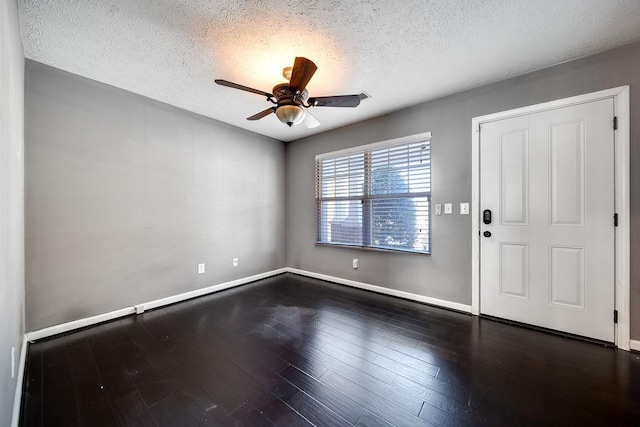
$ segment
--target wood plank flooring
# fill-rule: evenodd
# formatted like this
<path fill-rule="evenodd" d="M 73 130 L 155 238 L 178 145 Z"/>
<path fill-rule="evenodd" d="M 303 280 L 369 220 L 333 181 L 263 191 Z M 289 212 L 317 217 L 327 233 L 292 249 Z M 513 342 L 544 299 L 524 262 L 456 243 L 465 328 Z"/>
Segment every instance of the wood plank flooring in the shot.
<path fill-rule="evenodd" d="M 285 274 L 241 287 L 107 323 L 29 345 L 21 420 L 22 426 L 340 426 L 575 425 L 640 425 L 640 355 L 591 343 L 532 330 L 298 276 Z"/>

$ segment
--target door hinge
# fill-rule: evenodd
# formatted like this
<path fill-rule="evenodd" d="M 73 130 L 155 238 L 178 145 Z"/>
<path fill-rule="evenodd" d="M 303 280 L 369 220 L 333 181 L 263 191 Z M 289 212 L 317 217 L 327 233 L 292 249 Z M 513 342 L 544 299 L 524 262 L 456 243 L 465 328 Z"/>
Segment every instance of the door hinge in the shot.
<path fill-rule="evenodd" d="M 613 121 L 613 129 L 616 130 L 618 129 L 618 120 L 617 116 L 614 116 Z"/>
<path fill-rule="evenodd" d="M 617 324 L 618 322 L 618 311 L 616 310 L 614 310 L 614 324 Z"/>
<path fill-rule="evenodd" d="M 618 214 L 616 213 L 614 213 L 614 227 L 617 227 L 618 225 Z"/>

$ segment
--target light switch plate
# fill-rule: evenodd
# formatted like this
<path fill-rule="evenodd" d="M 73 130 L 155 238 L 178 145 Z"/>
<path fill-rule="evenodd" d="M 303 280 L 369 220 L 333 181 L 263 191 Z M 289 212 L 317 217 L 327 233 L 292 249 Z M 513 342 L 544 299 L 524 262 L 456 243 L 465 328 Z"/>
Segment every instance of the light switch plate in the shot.
<path fill-rule="evenodd" d="M 435 215 L 441 215 L 442 213 L 442 205 L 440 204 L 436 204 L 435 207 Z"/>
<path fill-rule="evenodd" d="M 452 214 L 452 203 L 445 203 L 444 208 L 444 213 L 447 214 Z"/>
<path fill-rule="evenodd" d="M 460 214 L 463 215 L 469 215 L 469 203 L 460 203 Z"/>

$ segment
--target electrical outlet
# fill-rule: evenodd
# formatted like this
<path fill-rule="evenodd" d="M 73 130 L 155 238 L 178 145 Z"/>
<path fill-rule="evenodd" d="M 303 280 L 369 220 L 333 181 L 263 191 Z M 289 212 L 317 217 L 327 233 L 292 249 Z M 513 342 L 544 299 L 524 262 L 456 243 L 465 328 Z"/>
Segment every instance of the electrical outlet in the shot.
<path fill-rule="evenodd" d="M 444 208 L 444 213 L 447 214 L 452 214 L 452 203 L 445 203 Z"/>
<path fill-rule="evenodd" d="M 359 260 L 357 259 L 353 259 L 352 264 L 353 268 L 356 269 L 358 268 L 359 264 Z"/>
<path fill-rule="evenodd" d="M 442 215 L 442 204 L 436 204 L 435 207 L 435 215 Z"/>
<path fill-rule="evenodd" d="M 205 273 L 205 265 L 203 262 L 202 264 L 198 264 L 198 274 L 202 274 Z"/>
<path fill-rule="evenodd" d="M 469 203 L 460 203 L 460 214 L 463 215 L 469 215 Z"/>
<path fill-rule="evenodd" d="M 238 258 L 233 258 L 232 262 L 232 266 L 235 267 L 239 266 L 238 265 Z"/>
<path fill-rule="evenodd" d="M 11 378 L 14 378 L 15 376 L 15 347 L 12 347 L 11 352 Z"/>

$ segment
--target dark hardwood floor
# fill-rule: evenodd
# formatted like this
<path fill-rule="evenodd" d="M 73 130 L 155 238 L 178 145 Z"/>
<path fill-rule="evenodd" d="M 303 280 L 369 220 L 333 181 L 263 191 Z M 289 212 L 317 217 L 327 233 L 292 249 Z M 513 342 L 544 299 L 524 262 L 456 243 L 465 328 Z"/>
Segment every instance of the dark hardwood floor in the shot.
<path fill-rule="evenodd" d="M 22 426 L 58 425 L 63 426 L 139 426 L 315 425 L 319 426 L 526 425 L 640 425 L 640 355 L 581 341 L 288 274 L 265 280 L 29 345 L 21 421 Z"/>

